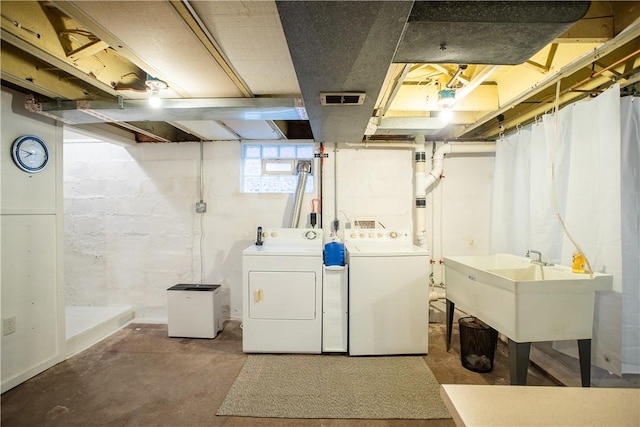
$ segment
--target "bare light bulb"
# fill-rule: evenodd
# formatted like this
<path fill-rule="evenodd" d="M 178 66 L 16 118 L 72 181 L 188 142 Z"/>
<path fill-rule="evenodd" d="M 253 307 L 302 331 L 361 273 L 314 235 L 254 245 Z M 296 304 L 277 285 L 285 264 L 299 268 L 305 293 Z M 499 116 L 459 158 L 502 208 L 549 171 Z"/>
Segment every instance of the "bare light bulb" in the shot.
<path fill-rule="evenodd" d="M 445 109 L 441 111 L 440 112 L 438 116 L 442 121 L 446 123 L 450 122 L 453 117 L 453 113 L 452 110 L 446 109 Z"/>
<path fill-rule="evenodd" d="M 160 97 L 159 89 L 153 89 L 148 99 L 149 105 L 153 108 L 158 108 L 160 107 L 162 103 L 162 99 Z"/>

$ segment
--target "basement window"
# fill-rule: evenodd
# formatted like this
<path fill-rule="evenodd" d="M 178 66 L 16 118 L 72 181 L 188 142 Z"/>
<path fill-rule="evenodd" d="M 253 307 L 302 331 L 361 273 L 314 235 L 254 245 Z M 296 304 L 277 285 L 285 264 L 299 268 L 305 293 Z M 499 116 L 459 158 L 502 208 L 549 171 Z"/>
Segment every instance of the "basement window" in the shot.
<path fill-rule="evenodd" d="M 294 193 L 297 185 L 296 164 L 301 160 L 314 160 L 314 144 L 242 144 L 242 193 Z M 308 175 L 305 189 L 305 193 L 310 193 L 314 191 L 313 166 L 312 173 Z"/>

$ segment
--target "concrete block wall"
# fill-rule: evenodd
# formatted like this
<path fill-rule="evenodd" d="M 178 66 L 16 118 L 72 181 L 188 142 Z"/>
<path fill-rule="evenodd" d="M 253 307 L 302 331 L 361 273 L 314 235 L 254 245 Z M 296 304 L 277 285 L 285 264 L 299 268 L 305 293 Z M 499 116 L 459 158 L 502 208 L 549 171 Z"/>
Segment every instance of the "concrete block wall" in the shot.
<path fill-rule="evenodd" d="M 157 153 L 155 158 L 142 147 L 128 148 L 102 143 L 84 144 L 66 144 L 67 150 L 64 160 L 64 196 L 66 249 L 65 284 L 67 305 L 132 305 L 141 309 L 140 315 L 144 317 L 162 316 L 165 295 L 160 291 L 171 284 L 194 280 L 192 268 L 194 215 L 189 211 L 196 198 L 196 185 L 187 178 L 197 166 L 197 161 L 183 159 L 184 152 L 176 150 L 175 160 L 162 159 Z M 166 155 L 171 155 L 167 147 L 163 147 Z M 194 154 L 192 147 L 182 147 Z"/>
<path fill-rule="evenodd" d="M 336 173 L 337 177 L 337 214 L 342 232 L 354 219 L 374 219 L 387 228 L 404 228 L 414 232 L 414 152 L 412 148 L 379 149 L 375 148 L 352 148 L 339 145 L 335 157 L 332 144 L 325 149 L 330 154 L 325 163 L 323 202 L 325 221 L 324 225 L 327 230 L 334 215 L 334 161 L 337 157 Z M 471 154 L 467 155 L 448 155 L 444 161 L 443 177 L 427 196 L 426 219 L 428 242 L 432 257 L 436 262 L 433 266 L 434 281 L 437 285 L 445 280 L 440 260 L 446 255 L 477 255 L 489 253 L 491 195 L 495 154 Z M 427 173 L 431 166 L 428 154 L 432 152 L 431 144 L 427 144 Z"/>
<path fill-rule="evenodd" d="M 495 155 L 491 154 L 473 154 L 469 155 L 447 155 L 443 164 L 443 177 L 427 198 L 427 231 L 432 257 L 436 262 L 434 266 L 434 280 L 436 284 L 446 281 L 440 261 L 446 256 L 463 255 L 489 255 L 491 200 L 491 196 Z"/>
<path fill-rule="evenodd" d="M 144 144 L 128 147 L 107 143 L 65 143 L 64 165 L 65 253 L 65 289 L 67 305 L 132 305 L 138 318 L 154 321 L 166 321 L 166 289 L 177 283 L 200 283 L 201 236 L 203 232 L 204 283 L 221 283 L 223 287 L 223 316 L 241 318 L 241 251 L 254 242 L 256 227 L 261 226 L 279 227 L 283 225 L 291 196 L 286 194 L 241 194 L 240 189 L 241 145 L 236 141 L 204 142 L 204 200 L 207 204 L 207 212 L 203 215 L 195 213 L 195 204 L 200 198 L 199 160 L 200 148 L 199 143 L 163 144 Z M 302 216 L 306 218 L 313 195 L 305 195 Z"/>
<path fill-rule="evenodd" d="M 388 228 L 412 228 L 413 220 L 412 204 L 413 186 L 413 151 L 409 149 L 399 150 L 393 149 L 361 149 L 341 148 L 332 159 L 337 161 L 337 196 L 338 216 L 343 228 L 358 219 L 373 219 Z M 327 182 L 325 195 L 325 207 L 330 206 L 326 199 L 333 196 L 333 184 L 332 165 L 328 164 Z M 330 159 L 334 153 L 330 151 Z"/>
<path fill-rule="evenodd" d="M 66 241 L 65 284 L 67 305 L 132 305 L 140 319 L 166 321 L 166 289 L 176 283 L 200 283 L 200 235 L 203 227 L 204 283 L 223 283 L 223 317 L 242 318 L 242 250 L 254 243 L 256 226 L 279 227 L 287 223 L 293 196 L 284 194 L 244 194 L 240 192 L 241 144 L 236 141 L 204 142 L 204 199 L 208 210 L 203 216 L 195 213 L 195 204 L 199 199 L 199 143 L 163 144 L 143 144 L 127 147 L 106 143 L 65 143 L 64 172 L 65 230 Z M 387 227 L 413 229 L 413 150 L 377 150 L 340 147 L 337 154 L 337 209 L 342 230 L 352 219 L 373 218 Z M 442 213 L 445 249 L 450 254 L 488 253 L 489 202 L 494 156 L 477 156 L 473 159 L 451 157 L 445 160 L 444 193 L 440 196 L 436 187 L 434 204 L 444 200 Z M 332 144 L 328 144 L 323 176 L 323 227 L 328 237 L 334 214 L 334 153 Z M 306 223 L 315 193 L 304 196 L 301 223 Z M 431 214 L 436 215 L 435 224 L 439 226 L 440 208 L 428 206 L 428 223 Z"/>

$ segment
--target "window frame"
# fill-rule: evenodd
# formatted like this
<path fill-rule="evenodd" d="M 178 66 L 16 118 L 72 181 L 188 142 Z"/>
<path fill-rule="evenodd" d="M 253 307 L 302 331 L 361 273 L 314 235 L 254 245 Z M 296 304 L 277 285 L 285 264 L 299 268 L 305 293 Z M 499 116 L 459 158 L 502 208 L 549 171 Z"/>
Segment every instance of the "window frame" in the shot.
<path fill-rule="evenodd" d="M 287 177 L 297 177 L 296 171 L 298 162 L 304 160 L 311 161 L 312 167 L 306 183 L 305 193 L 310 194 L 316 191 L 316 186 L 314 174 L 316 154 L 316 146 L 314 142 L 281 142 L 275 143 L 271 141 L 258 142 L 252 141 L 242 141 L 241 146 L 241 164 L 240 189 L 242 194 L 294 194 L 296 185 L 292 187 L 290 182 L 285 182 Z M 290 164 L 289 171 L 267 170 L 267 164 Z M 247 174 L 247 160 L 253 160 L 253 168 L 260 164 L 260 174 L 251 173 Z M 295 157 L 281 155 L 281 147 L 294 147 Z M 259 156 L 247 156 L 248 151 L 259 147 Z M 277 154 L 264 154 L 265 148 L 270 150 L 277 146 Z M 299 152 L 310 150 L 311 157 L 305 156 Z M 248 179 L 254 179 L 254 184 L 248 184 Z M 264 190 L 271 185 L 271 190 Z M 277 182 L 272 179 L 279 177 Z M 278 187 L 274 192 L 273 187 Z"/>

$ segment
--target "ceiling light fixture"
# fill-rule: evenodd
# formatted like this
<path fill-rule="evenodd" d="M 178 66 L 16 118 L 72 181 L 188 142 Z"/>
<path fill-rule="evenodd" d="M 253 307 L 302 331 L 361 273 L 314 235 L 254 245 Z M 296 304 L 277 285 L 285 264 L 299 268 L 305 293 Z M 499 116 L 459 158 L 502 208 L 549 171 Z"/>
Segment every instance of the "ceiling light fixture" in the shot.
<path fill-rule="evenodd" d="M 455 89 L 443 89 L 438 92 L 438 106 L 442 109 L 451 109 L 456 101 L 455 96 Z"/>
<path fill-rule="evenodd" d="M 453 117 L 453 111 L 450 109 L 444 109 L 438 113 L 438 118 L 441 120 L 445 123 L 449 123 Z"/>
<path fill-rule="evenodd" d="M 148 100 L 150 107 L 157 108 L 161 106 L 162 102 L 160 95 L 160 90 L 168 89 L 168 85 L 163 81 L 152 76 L 148 75 L 145 84 L 152 91 Z"/>

